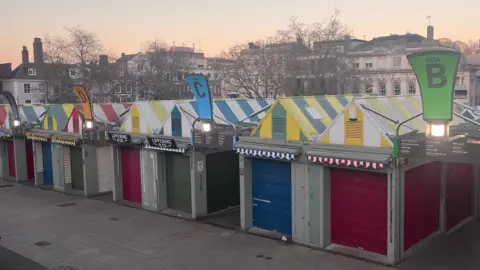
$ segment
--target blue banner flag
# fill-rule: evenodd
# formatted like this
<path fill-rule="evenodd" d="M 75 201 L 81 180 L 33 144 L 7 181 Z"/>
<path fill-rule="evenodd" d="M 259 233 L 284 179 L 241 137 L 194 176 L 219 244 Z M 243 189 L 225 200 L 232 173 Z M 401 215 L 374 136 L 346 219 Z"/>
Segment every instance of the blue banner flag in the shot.
<path fill-rule="evenodd" d="M 208 85 L 208 81 L 206 76 L 201 74 L 190 74 L 185 76 L 185 80 L 192 90 L 193 93 L 196 100 L 197 106 L 197 112 L 200 119 L 205 120 L 213 120 L 211 93 Z"/>

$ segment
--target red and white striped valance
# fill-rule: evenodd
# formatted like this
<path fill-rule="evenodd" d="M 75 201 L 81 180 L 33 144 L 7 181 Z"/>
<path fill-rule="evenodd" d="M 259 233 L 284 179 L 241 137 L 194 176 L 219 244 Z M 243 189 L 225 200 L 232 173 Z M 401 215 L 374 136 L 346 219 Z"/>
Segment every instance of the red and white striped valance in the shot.
<path fill-rule="evenodd" d="M 333 158 L 324 157 L 312 156 L 306 156 L 309 161 L 321 163 L 332 164 L 348 166 L 359 167 L 367 168 L 371 168 L 375 169 L 384 168 L 384 164 L 383 163 L 375 162 L 364 161 L 354 160 L 343 159 Z"/>

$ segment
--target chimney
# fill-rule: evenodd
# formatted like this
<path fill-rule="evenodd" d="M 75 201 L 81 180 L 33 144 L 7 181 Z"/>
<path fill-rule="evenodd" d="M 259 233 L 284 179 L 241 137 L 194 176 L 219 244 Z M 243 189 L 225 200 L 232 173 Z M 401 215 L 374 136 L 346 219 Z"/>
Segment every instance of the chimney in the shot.
<path fill-rule="evenodd" d="M 39 64 L 44 63 L 43 49 L 43 45 L 41 39 L 39 38 L 34 38 L 33 46 L 34 52 L 34 63 L 38 63 Z"/>
<path fill-rule="evenodd" d="M 108 66 L 108 56 L 106 55 L 100 55 L 99 58 L 99 66 L 105 67 Z"/>
<path fill-rule="evenodd" d="M 248 45 L 249 49 L 254 49 L 255 48 L 255 44 L 253 42 L 249 42 Z"/>
<path fill-rule="evenodd" d="M 121 55 L 121 57 L 125 57 L 126 55 L 126 54 L 122 52 Z"/>
<path fill-rule="evenodd" d="M 23 46 L 22 53 L 22 63 L 28 63 L 29 61 L 29 54 L 28 50 L 26 46 Z"/>
<path fill-rule="evenodd" d="M 430 25 L 427 28 L 427 39 L 429 40 L 433 40 L 434 38 L 434 27 Z"/>

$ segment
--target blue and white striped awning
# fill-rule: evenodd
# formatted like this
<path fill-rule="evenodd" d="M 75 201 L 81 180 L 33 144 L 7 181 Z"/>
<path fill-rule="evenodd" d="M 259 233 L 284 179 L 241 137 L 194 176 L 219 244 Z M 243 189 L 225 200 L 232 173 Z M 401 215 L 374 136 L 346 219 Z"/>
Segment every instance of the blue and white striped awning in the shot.
<path fill-rule="evenodd" d="M 290 160 L 295 160 L 295 154 L 290 153 L 286 153 L 274 151 L 265 151 L 261 150 L 249 149 L 237 148 L 236 152 L 243 155 L 260 156 L 271 158 L 281 159 Z"/>

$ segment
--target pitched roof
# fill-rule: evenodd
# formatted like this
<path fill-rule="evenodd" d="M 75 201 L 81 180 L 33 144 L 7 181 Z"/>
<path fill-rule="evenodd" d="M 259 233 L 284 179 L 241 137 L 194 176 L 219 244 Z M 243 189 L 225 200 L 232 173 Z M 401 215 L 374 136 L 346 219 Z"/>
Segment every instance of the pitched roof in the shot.
<path fill-rule="evenodd" d="M 139 54 L 140 53 L 135 53 L 133 54 L 122 54 L 122 56 L 115 61 L 128 61 L 130 60 Z"/>
<path fill-rule="evenodd" d="M 358 146 L 393 148 L 392 138 L 396 136 L 396 130 L 399 123 L 422 112 L 422 100 L 420 95 L 412 95 L 410 96 L 381 96 L 357 97 L 349 106 L 357 107 L 357 120 L 353 121 L 349 120 L 348 115 L 350 107 L 346 108 L 337 119 L 317 141 L 322 143 L 331 144 L 338 144 Z M 399 136 L 414 131 L 421 133 L 425 133 L 426 124 L 422 117 L 422 115 L 402 125 L 399 130 Z M 455 115 L 450 125 L 457 125 L 466 122 Z"/>
<path fill-rule="evenodd" d="M 252 132 L 251 136 L 274 139 L 308 141 L 313 137 L 321 135 L 334 120 L 353 99 L 354 95 L 339 95 L 337 96 L 318 96 L 292 97 L 280 98 L 274 103 L 256 129 Z M 275 119 L 283 119 L 283 123 L 279 121 Z M 276 131 L 277 128 L 284 132 Z"/>
<path fill-rule="evenodd" d="M 130 109 L 131 104 L 125 103 L 111 103 L 107 104 L 92 104 L 92 110 L 93 116 L 95 121 L 100 122 L 104 124 L 115 124 L 123 121 L 127 114 L 125 113 Z M 66 132 L 77 133 L 81 132 L 83 124 L 84 117 L 81 105 L 79 105 L 74 107 L 72 112 L 63 131 Z"/>
<path fill-rule="evenodd" d="M 176 103 L 182 101 L 168 100 L 161 100 L 157 101 L 140 101 L 133 103 L 128 114 L 125 118 L 120 128 L 120 132 L 136 133 L 149 134 L 158 133 L 164 121 Z"/>
<path fill-rule="evenodd" d="M 214 121 L 218 124 L 224 125 L 239 124 L 243 119 L 245 123 L 257 124 L 266 114 L 266 112 L 262 112 L 249 118 L 248 117 L 255 113 L 260 111 L 274 102 L 274 99 L 268 99 L 264 98 L 258 99 L 217 99 L 213 100 L 213 107 Z M 193 123 L 198 116 L 197 111 L 197 105 L 195 101 L 177 103 L 167 117 L 160 131 L 160 134 L 168 136 L 190 137 L 191 128 Z M 178 127 L 174 127 L 174 122 L 181 126 L 181 133 Z"/>
<path fill-rule="evenodd" d="M 42 125 L 44 130 L 55 131 L 63 131 L 66 125 L 75 105 L 73 104 L 54 104 L 49 106 L 46 114 L 43 120 Z"/>

